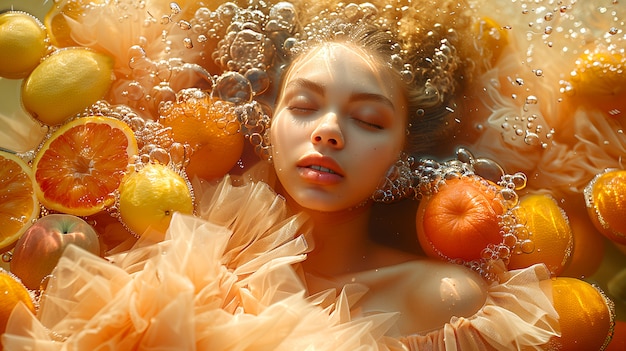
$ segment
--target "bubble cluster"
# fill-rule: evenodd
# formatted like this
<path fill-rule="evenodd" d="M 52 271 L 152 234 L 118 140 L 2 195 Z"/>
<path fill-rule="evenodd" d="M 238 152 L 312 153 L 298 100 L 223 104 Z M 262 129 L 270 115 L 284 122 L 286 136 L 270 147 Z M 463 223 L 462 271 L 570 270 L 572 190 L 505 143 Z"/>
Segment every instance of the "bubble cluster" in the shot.
<path fill-rule="evenodd" d="M 531 234 L 525 226 L 524 218 L 519 218 L 518 211 L 519 199 L 518 192 L 527 186 L 527 177 L 524 173 L 506 174 L 502 168 L 496 161 L 486 158 L 475 157 L 467 148 L 458 148 L 457 153 L 457 159 L 441 162 L 430 159 L 421 159 L 417 161 L 413 171 L 414 182 L 416 191 L 415 195 L 418 199 L 427 196 L 431 196 L 438 192 L 440 186 L 448 180 L 466 177 L 478 177 L 483 187 L 489 190 L 484 193 L 495 193 L 504 210 L 499 217 L 501 232 L 503 238 L 502 242 L 496 245 L 491 244 L 482 251 L 480 260 L 468 262 L 456 259 L 454 263 L 466 265 L 488 279 L 495 279 L 493 265 L 502 260 L 506 264 L 512 253 L 517 252 L 532 252 L 534 245 L 532 241 Z"/>

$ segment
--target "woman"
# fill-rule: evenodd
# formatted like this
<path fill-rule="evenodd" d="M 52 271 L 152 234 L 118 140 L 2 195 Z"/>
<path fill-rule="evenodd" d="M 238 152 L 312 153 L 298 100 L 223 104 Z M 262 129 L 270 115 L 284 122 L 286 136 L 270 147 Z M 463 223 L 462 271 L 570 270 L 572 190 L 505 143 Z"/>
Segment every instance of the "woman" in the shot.
<path fill-rule="evenodd" d="M 20 306 L 14 310 L 2 339 L 4 349 L 61 350 L 65 349 L 254 350 L 314 349 L 318 350 L 511 349 L 539 346 L 556 334 L 556 317 L 549 298 L 538 284 L 547 272 L 538 266 L 519 272 L 502 272 L 499 283 L 491 283 L 463 266 L 423 259 L 373 243 L 367 236 L 367 225 L 373 199 L 387 202 L 413 193 L 407 152 L 415 152 L 436 127 L 446 106 L 439 93 L 432 95 L 433 80 L 409 79 L 386 64 L 397 51 L 390 38 L 366 26 L 324 27 L 332 34 L 309 42 L 286 72 L 270 129 L 273 165 L 278 180 L 276 187 L 287 203 L 263 182 L 251 182 L 236 188 L 228 177 L 213 189 L 196 186 L 199 218 L 175 214 L 165 240 L 154 243 L 147 232 L 131 250 L 104 260 L 70 246 L 49 281 L 36 317 Z M 311 231 L 303 230 L 308 215 Z"/>
<path fill-rule="evenodd" d="M 406 154 L 413 153 L 416 143 L 408 139 L 424 137 L 419 127 L 424 125 L 410 109 L 419 105 L 419 87 L 415 81 L 408 84 L 388 64 L 393 42 L 391 37 L 373 27 L 364 26 L 344 27 L 339 37 L 327 38 L 309 48 L 294 61 L 285 73 L 270 130 L 273 163 L 279 182 L 278 188 L 292 208 L 308 214 L 312 221 L 313 249 L 302 264 L 310 293 L 355 282 L 367 286 L 369 290 L 356 306 L 363 314 L 397 311 L 400 315 L 395 327 L 396 336 L 425 335 L 424 340 L 440 332 L 428 333 L 442 327 L 453 319 L 480 315 L 489 295 L 488 283 L 479 275 L 463 266 L 431 261 L 375 243 L 368 237 L 368 226 L 374 194 L 393 192 L 398 196 L 410 193 L 410 173 L 397 168 L 407 168 Z M 459 340 L 457 346 L 475 348 L 483 343 L 468 345 Z M 394 191 L 381 189 L 395 183 Z M 511 334 L 511 343 L 516 344 L 515 336 Z M 388 179 L 390 174 L 396 175 L 393 180 Z"/>

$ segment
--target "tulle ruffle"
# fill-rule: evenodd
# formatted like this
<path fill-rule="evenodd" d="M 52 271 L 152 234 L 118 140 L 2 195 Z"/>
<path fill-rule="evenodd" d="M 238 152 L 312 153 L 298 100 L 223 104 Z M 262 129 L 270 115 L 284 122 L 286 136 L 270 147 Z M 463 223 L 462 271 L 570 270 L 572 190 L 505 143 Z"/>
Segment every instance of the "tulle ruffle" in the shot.
<path fill-rule="evenodd" d="M 396 338 L 390 336 L 398 313 L 368 313 L 354 306 L 369 291 L 364 285 L 350 284 L 308 296 L 306 286 L 296 267 L 305 258 L 308 247 L 305 238 L 305 215 L 289 215 L 284 201 L 264 182 L 234 186 L 228 176 L 218 186 L 195 185 L 200 205 L 197 217 L 175 214 L 164 238 L 161 233 L 147 231 L 131 250 L 103 259 L 73 246 L 68 247 L 49 281 L 36 317 L 20 304 L 13 312 L 2 340 L 5 350 L 352 350 L 490 350 L 515 350 L 544 343 L 557 332 L 556 313 L 552 307 L 550 293 L 543 290 L 540 282 L 550 277 L 543 265 L 501 274 L 502 282 L 489 287 L 487 302 L 481 310 L 470 318 L 454 318 L 440 329 L 427 334 Z"/>
<path fill-rule="evenodd" d="M 334 291 L 327 291 L 313 296 L 306 296 L 306 288 L 293 266 L 304 259 L 307 245 L 300 232 L 304 219 L 301 215 L 287 217 L 284 201 L 264 183 L 250 183 L 241 187 L 233 187 L 228 176 L 214 191 L 198 195 L 210 204 L 199 209 L 201 218 L 175 214 L 164 240 L 158 240 L 158 233 L 147 232 L 131 250 L 104 260 L 74 246 L 68 247 L 55 270 L 43 296 L 37 317 L 20 305 L 13 312 L 2 340 L 5 350 L 288 350 L 301 349 L 330 350 L 386 350 L 403 349 L 399 341 L 384 336 L 396 314 L 390 313 L 353 319 L 349 304 L 364 294 L 367 288 L 357 285 L 346 286 L 336 297 Z"/>
<path fill-rule="evenodd" d="M 453 317 L 446 325 L 439 329 L 422 335 L 413 335 L 402 338 L 402 342 L 406 344 L 409 350 L 445 350 L 449 351 L 464 350 L 541 350 L 540 346 L 547 343 L 552 337 L 560 335 L 558 323 L 558 315 L 552 304 L 552 298 L 549 271 L 542 265 L 537 265 L 524 269 L 500 273 L 500 283 L 494 283 L 489 289 L 487 299 L 484 306 L 473 316 L 466 318 Z"/>

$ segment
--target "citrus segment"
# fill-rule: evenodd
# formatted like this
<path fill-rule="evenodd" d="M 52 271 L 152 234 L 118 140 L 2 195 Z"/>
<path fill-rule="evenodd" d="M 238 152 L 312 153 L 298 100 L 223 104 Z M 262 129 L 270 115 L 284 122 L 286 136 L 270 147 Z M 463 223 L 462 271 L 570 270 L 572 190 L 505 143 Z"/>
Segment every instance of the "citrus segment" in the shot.
<path fill-rule="evenodd" d="M 586 282 L 575 278 L 559 277 L 545 282 L 552 283 L 553 303 L 559 317 L 559 322 L 562 335 L 558 337 L 553 337 L 546 346 L 547 350 L 604 350 L 610 341 L 614 325 L 614 305 L 604 294 L 601 290 Z"/>
<path fill-rule="evenodd" d="M 127 174 L 122 183 L 119 190 L 119 210 L 122 222 L 133 232 L 137 235 L 141 235 L 150 227 L 162 233 L 167 230 L 173 214 L 177 212 L 192 214 L 194 209 L 193 199 L 188 181 L 168 166 L 156 163 L 150 163 L 133 172 Z"/>
<path fill-rule="evenodd" d="M 0 55 L 0 76 L 11 79 L 20 79 L 25 77 L 39 64 L 41 59 L 46 53 L 48 45 L 46 39 L 46 32 L 44 27 L 38 19 L 31 15 L 23 12 L 18 12 L 11 11 L 0 14 L 0 53 L 11 53 Z"/>
<path fill-rule="evenodd" d="M 626 244 L 626 222 L 623 217 L 626 212 L 626 179 L 626 170 L 609 170 L 599 174 L 588 184 L 584 190 L 584 195 L 589 216 L 596 227 L 602 234 L 619 244 Z"/>
<path fill-rule="evenodd" d="M 416 221 L 419 241 L 426 253 L 432 256 L 441 257 L 449 259 L 461 259 L 469 261 L 479 259 L 483 250 L 491 244 L 495 245 L 502 244 L 503 236 L 500 229 L 499 217 L 504 211 L 494 188 L 474 178 L 468 177 L 449 180 L 439 187 L 439 191 L 430 197 L 422 199 L 419 206 Z"/>
<path fill-rule="evenodd" d="M 244 137 L 240 130 L 241 126 L 236 116 L 228 110 L 231 105 L 226 102 L 212 99 L 203 91 L 196 89 L 188 89 L 180 92 L 177 96 L 177 101 L 161 110 L 160 123 L 172 129 L 173 137 L 175 141 L 189 144 L 192 149 L 192 154 L 186 169 L 187 173 L 190 177 L 198 177 L 210 180 L 224 176 L 237 162 L 243 153 L 244 143 Z"/>
<path fill-rule="evenodd" d="M 569 261 L 574 245 L 572 233 L 567 216 L 552 196 L 545 194 L 533 194 L 522 197 L 516 214 L 525 221 L 525 226 L 530 233 L 530 238 L 533 248 L 527 252 L 513 252 L 508 265 L 509 269 L 525 268 L 538 263 L 544 263 L 553 276 L 559 275 Z"/>
<path fill-rule="evenodd" d="M 35 313 L 35 309 L 33 299 L 29 292 L 20 281 L 11 274 L 4 270 L 0 270 L 0 292 L 2 292 L 2 297 L 0 300 L 0 334 L 4 333 L 7 325 L 8 320 L 14 307 L 20 302 L 24 303 L 27 308 L 33 313 Z"/>
<path fill-rule="evenodd" d="M 138 152 L 136 139 L 131 129 L 123 121 L 106 117 L 83 117 L 69 122 L 52 134 L 39 150 L 33 164 L 37 195 L 42 204 L 52 210 L 79 216 L 87 216 L 98 212 L 114 202 L 114 193 L 118 188 L 127 169 L 130 157 L 135 156 Z"/>
<path fill-rule="evenodd" d="M 0 253 L 12 247 L 29 225 L 39 214 L 39 204 L 36 197 L 32 170 L 24 161 L 13 154 L 5 151 L 0 151 Z"/>
<path fill-rule="evenodd" d="M 22 85 L 22 100 L 24 107 L 34 118 L 47 125 L 58 125 L 93 104 L 107 93 L 113 81 L 113 59 L 109 57 L 86 48 L 77 47 L 57 50 L 45 59 L 35 68 Z"/>

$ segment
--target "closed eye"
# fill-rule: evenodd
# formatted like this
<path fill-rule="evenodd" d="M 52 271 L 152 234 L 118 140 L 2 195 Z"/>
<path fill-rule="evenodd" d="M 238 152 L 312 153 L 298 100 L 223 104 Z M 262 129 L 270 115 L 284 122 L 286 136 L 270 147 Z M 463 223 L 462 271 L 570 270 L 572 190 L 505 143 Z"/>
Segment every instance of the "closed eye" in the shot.
<path fill-rule="evenodd" d="M 354 118 L 353 120 L 354 120 L 358 123 L 364 125 L 364 126 L 369 128 L 381 130 L 385 128 L 379 124 L 368 122 L 364 120 Z"/>

